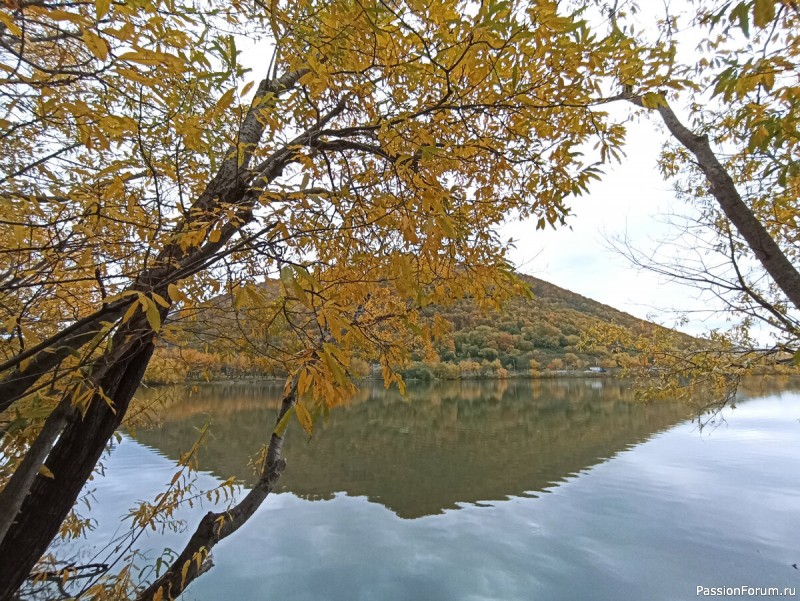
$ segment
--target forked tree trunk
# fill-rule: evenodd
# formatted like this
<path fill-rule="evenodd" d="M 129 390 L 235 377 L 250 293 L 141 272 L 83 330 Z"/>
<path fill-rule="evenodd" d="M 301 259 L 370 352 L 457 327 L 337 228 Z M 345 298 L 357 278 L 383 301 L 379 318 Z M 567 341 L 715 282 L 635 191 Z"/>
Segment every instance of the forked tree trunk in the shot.
<path fill-rule="evenodd" d="M 99 393 L 94 395 L 84 415 L 70 421 L 64 429 L 49 455 L 45 464 L 54 477 L 37 476 L 14 521 L 0 545 L 0 600 L 9 601 L 28 577 L 38 560 L 45 552 L 72 508 L 113 433 L 118 428 L 131 400 L 141 381 L 154 348 L 153 339 L 140 337 L 124 345 L 127 351 L 114 363 L 110 364 L 98 383 L 101 389 L 113 402 L 113 409 Z M 129 333 L 135 328 L 124 328 Z"/>
<path fill-rule="evenodd" d="M 94 364 L 91 381 L 106 395 L 95 394 L 83 416 L 71 416 L 44 463 L 54 477 L 36 476 L 28 492 L 29 477 L 20 478 L 19 489 L 10 492 L 6 506 L 17 514 L 0 543 L 0 601 L 7 601 L 19 588 L 58 532 L 114 432 L 122 422 L 134 393 L 139 385 L 154 349 L 153 332 L 142 314 L 138 313 L 114 335 L 110 350 Z M 158 291 L 164 297 L 166 285 L 206 269 L 221 248 L 253 218 L 252 209 L 261 191 L 295 159 L 294 144 L 308 144 L 311 137 L 307 132 L 262 162 L 255 181 L 248 182 L 250 161 L 262 137 L 265 126 L 261 114 L 263 107 L 298 82 L 309 69 L 301 69 L 260 82 L 250 108 L 239 129 L 236 143 L 229 150 L 217 173 L 194 203 L 190 215 L 198 214 L 201 220 L 216 215 L 223 207 L 236 206 L 236 218 L 223 226 L 217 239 L 187 252 L 177 241 L 168 245 L 160 255 L 153 268 L 141 275 L 131 290 L 142 292 Z M 101 316 L 110 321 L 120 318 L 109 306 L 91 317 L 86 324 L 78 322 L 39 348 L 30 349 L 0 366 L 12 371 L 0 384 L 0 410 L 6 409 L 30 392 L 30 387 L 70 352 L 82 347 L 93 338 Z M 342 103 L 316 123 L 314 131 L 318 134 L 322 126 L 345 108 Z M 40 461 L 52 439 L 48 431 L 31 462 Z M 177 235 L 193 226 L 190 217 L 188 222 L 180 222 L 173 233 Z M 121 301 L 112 308 L 123 312 L 129 303 Z M 266 495 L 271 489 L 266 477 L 261 487 Z M 162 324 L 167 311 L 162 307 L 159 311 Z M 31 361 L 23 367 L 24 355 L 31 355 Z M 106 398 L 112 399 L 113 408 L 107 404 Z"/>

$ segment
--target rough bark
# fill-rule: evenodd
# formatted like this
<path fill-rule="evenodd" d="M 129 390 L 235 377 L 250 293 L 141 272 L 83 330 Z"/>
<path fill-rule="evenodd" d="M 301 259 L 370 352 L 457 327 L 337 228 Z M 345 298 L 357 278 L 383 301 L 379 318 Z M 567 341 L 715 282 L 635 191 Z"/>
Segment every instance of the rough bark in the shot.
<path fill-rule="evenodd" d="M 38 475 L 58 437 L 66 426 L 72 413 L 76 410 L 71 404 L 69 399 L 65 398 L 46 420 L 40 433 L 33 443 L 20 464 L 0 493 L 0 542 L 4 539 L 23 503 L 28 491 Z"/>
<path fill-rule="evenodd" d="M 132 301 L 128 300 L 103 309 L 73 325 L 39 345 L 15 357 L 13 361 L 14 370 L 0 382 L 0 412 L 4 411 L 25 395 L 40 377 L 47 374 L 72 353 L 90 342 L 102 331 L 101 321 L 113 322 L 119 319 Z M 30 357 L 31 361 L 23 362 Z M 1 371 L 6 366 L 0 366 Z"/>
<path fill-rule="evenodd" d="M 695 156 L 698 164 L 710 184 L 710 190 L 723 212 L 746 242 L 764 268 L 774 281 L 796 308 L 800 309 L 800 273 L 787 257 L 760 221 L 741 197 L 732 178 L 713 152 L 707 136 L 696 134 L 682 124 L 663 98 L 657 109 L 663 121 L 672 135 Z M 628 98 L 635 104 L 642 106 L 641 98 Z"/>
<path fill-rule="evenodd" d="M 54 477 L 37 475 L 5 537 L 0 544 L 0 601 L 10 600 L 28 576 L 38 560 L 44 553 L 77 499 L 83 486 L 91 474 L 108 441 L 118 427 L 140 382 L 153 351 L 152 333 L 149 329 L 142 315 L 134 318 L 115 335 L 115 352 L 109 353 L 103 365 L 98 367 L 96 384 L 113 402 L 112 408 L 100 394 L 95 394 L 82 417 L 70 420 L 63 430 L 44 463 Z"/>
<path fill-rule="evenodd" d="M 209 512 L 204 516 L 184 549 L 168 570 L 137 597 L 137 601 L 153 601 L 157 599 L 174 599 L 180 595 L 191 582 L 203 573 L 203 561 L 217 543 L 237 530 L 251 517 L 273 490 L 286 464 L 282 456 L 283 435 L 273 431 L 262 471 L 258 481 L 241 502 L 226 512 Z M 294 404 L 296 395 L 296 381 L 283 398 L 276 425 Z"/>

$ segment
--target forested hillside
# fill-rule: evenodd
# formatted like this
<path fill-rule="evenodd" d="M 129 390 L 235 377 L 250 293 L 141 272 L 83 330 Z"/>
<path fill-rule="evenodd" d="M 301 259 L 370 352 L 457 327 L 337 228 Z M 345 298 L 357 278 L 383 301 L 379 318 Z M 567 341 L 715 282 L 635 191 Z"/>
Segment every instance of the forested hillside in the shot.
<path fill-rule="evenodd" d="M 432 307 L 425 312 L 430 316 L 438 314 L 450 324 L 451 331 L 436 347 L 439 364 L 417 352 L 413 358 L 417 360 L 406 372 L 407 376 L 424 378 L 431 377 L 486 376 L 503 372 L 515 372 L 580 369 L 596 366 L 608 368 L 642 362 L 642 358 L 627 354 L 624 349 L 588 344 L 587 333 L 608 325 L 621 326 L 638 335 L 660 327 L 532 276 L 521 276 L 531 289 L 532 298 L 517 297 L 511 300 L 500 311 L 487 313 L 480 310 L 471 301 L 462 301 L 450 307 Z"/>
<path fill-rule="evenodd" d="M 634 334 L 646 333 L 660 327 L 537 278 L 523 275 L 522 280 L 530 287 L 531 297 L 515 296 L 496 311 L 485 311 L 468 298 L 448 306 L 430 305 L 422 314 L 431 323 L 437 316 L 443 318 L 447 325 L 445 334 L 428 347 L 418 346 L 411 349 L 409 365 L 403 371 L 404 377 L 420 379 L 502 377 L 515 373 L 559 371 L 564 369 L 579 370 L 594 366 L 609 368 L 641 363 L 643 358 L 629 353 L 623 348 L 594 344 L 589 333 L 610 325 L 622 327 Z M 192 334 L 182 343 L 166 344 L 159 348 L 148 374 L 150 382 L 173 382 L 188 379 L 221 379 L 286 375 L 272 358 L 261 359 L 241 353 L 232 353 L 225 350 L 227 334 L 232 327 L 241 327 L 241 319 L 233 320 L 219 305 L 224 302 L 219 297 L 214 308 L 206 310 L 186 329 Z M 365 358 L 351 360 L 350 371 L 362 376 L 370 375 L 376 366 Z M 278 338 L 282 336 L 280 324 L 275 323 L 267 335 Z M 265 297 L 273 297 L 270 284 L 262 288 Z"/>

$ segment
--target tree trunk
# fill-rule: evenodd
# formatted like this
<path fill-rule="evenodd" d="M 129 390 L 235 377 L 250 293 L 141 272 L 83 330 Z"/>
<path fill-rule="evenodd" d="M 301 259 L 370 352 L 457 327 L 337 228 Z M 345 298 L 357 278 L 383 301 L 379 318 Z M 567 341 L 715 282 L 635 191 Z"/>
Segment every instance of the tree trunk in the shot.
<path fill-rule="evenodd" d="M 29 491 L 59 436 L 77 410 L 72 405 L 69 398 L 65 397 L 48 417 L 43 426 L 42 430 L 31 445 L 22 461 L 0 493 L 0 542 L 4 539 L 20 509 Z"/>
<path fill-rule="evenodd" d="M 132 398 L 140 383 L 154 348 L 152 338 L 140 334 L 126 344 L 124 338 L 137 330 L 136 325 L 141 319 L 134 318 L 117 336 L 121 353 L 112 353 L 104 364 L 107 368 L 97 383 L 106 396 L 113 400 L 113 409 L 99 393 L 94 395 L 84 415 L 71 420 L 64 429 L 49 455 L 45 464 L 54 477 L 37 476 L 14 521 L 0 545 L 0 601 L 9 601 L 30 574 L 36 563 L 45 552 L 72 508 L 113 433 L 118 428 Z"/>
<path fill-rule="evenodd" d="M 218 513 L 208 512 L 203 518 L 182 552 L 166 572 L 137 597 L 137 601 L 154 601 L 158 599 L 169 600 L 177 598 L 191 582 L 204 572 L 203 561 L 217 543 L 237 530 L 251 517 L 273 490 L 286 465 L 286 461 L 282 457 L 283 434 L 277 430 L 277 426 L 296 402 L 297 382 L 296 377 L 284 395 L 279 413 L 276 420 L 276 429 L 272 432 L 266 458 L 258 481 L 243 499 L 235 506 L 227 511 Z"/>
<path fill-rule="evenodd" d="M 49 545 L 72 508 L 116 428 L 121 424 L 154 350 L 153 331 L 142 313 L 137 313 L 114 334 L 109 350 L 93 364 L 91 381 L 102 393 L 94 394 L 83 416 L 72 416 L 59 435 L 44 464 L 55 477 L 36 475 L 29 490 L 9 491 L 10 507 L 21 506 L 0 543 L 0 601 L 7 601 L 19 589 Z M 252 209 L 262 189 L 288 165 L 295 160 L 295 149 L 287 147 L 275 152 L 255 174 L 249 170 L 249 162 L 266 126 L 260 117 L 263 105 L 294 85 L 309 69 L 301 69 L 260 83 L 250 108 L 240 128 L 237 143 L 228 152 L 218 171 L 192 206 L 189 217 L 175 225 L 174 235 L 190 230 L 195 221 L 212 218 L 224 205 L 236 206 L 236 219 L 223 225 L 219 238 L 202 246 L 183 249 L 177 241 L 168 244 L 150 269 L 141 274 L 129 290 L 145 293 L 156 291 L 165 296 L 167 285 L 203 270 L 220 257 L 217 252 L 253 218 Z M 61 355 L 82 347 L 94 337 L 101 313 L 111 310 L 107 307 L 83 321 L 75 323 L 49 341 L 22 353 L 0 367 L 14 370 L 0 385 L 0 409 L 11 407 L 16 400 L 25 396 L 38 379 L 62 359 Z M 343 104 L 316 123 L 318 129 L 344 108 Z M 49 430 L 37 446 L 40 452 L 51 443 Z M 125 300 L 113 305 L 113 309 L 123 311 L 131 301 Z M 272 487 L 266 481 L 259 488 L 266 496 Z M 162 324 L 168 309 L 159 308 Z M 29 484 L 30 478 L 18 478 L 22 485 Z M 247 178 L 256 174 L 258 181 L 248 183 Z M 33 357 L 23 368 L 22 358 Z M 239 152 L 244 148 L 244 162 Z"/>
<path fill-rule="evenodd" d="M 698 164 L 710 184 L 710 191 L 728 219 L 732 223 L 769 275 L 796 308 L 800 310 L 800 273 L 785 254 L 750 208 L 741 197 L 732 178 L 713 152 L 707 136 L 697 135 L 682 124 L 664 98 L 656 109 L 672 135 L 695 156 Z M 641 99 L 632 97 L 627 99 L 639 106 L 643 106 Z"/>

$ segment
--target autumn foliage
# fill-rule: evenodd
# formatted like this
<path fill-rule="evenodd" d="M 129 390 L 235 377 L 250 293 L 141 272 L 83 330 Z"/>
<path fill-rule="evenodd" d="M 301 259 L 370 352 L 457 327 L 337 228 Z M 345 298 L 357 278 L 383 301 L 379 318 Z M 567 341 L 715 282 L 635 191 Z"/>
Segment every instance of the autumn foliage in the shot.
<path fill-rule="evenodd" d="M 490 307 L 522 289 L 510 269 L 498 228 L 509 214 L 535 218 L 539 228 L 559 225 L 569 211 L 569 196 L 584 193 L 605 162 L 620 157 L 625 127 L 603 109 L 612 100 L 635 100 L 647 108 L 663 107 L 661 89 L 686 90 L 687 74 L 676 69 L 672 44 L 647 44 L 621 30 L 615 15 L 596 28 L 588 5 L 538 1 L 319 1 L 275 2 L 153 0 L 70 2 L 12 0 L 0 7 L 0 358 L 3 461 L 0 480 L 0 599 L 13 596 L 63 525 L 114 431 L 121 426 L 157 345 L 182 347 L 194 324 L 223 309 L 228 317 L 211 350 L 288 374 L 278 423 L 269 440 L 258 482 L 230 512 L 207 515 L 173 565 L 146 589 L 127 579 L 97 584 L 92 594 L 162 599 L 176 596 L 197 576 L 211 546 L 241 526 L 272 490 L 285 465 L 281 455 L 282 434 L 293 416 L 309 431 L 314 416 L 352 397 L 357 361 L 376 362 L 387 385 L 404 386 L 397 370 L 415 349 L 434 344 L 443 328 L 425 323 L 424 308 L 468 297 L 479 307 Z M 755 88 L 719 85 L 745 108 L 756 87 L 784 92 L 774 100 L 794 115 L 793 86 L 772 85 L 763 73 Z M 763 28 L 797 14 L 793 2 L 742 2 Z M 765 152 L 795 131 L 766 114 L 751 146 Z M 243 39 L 259 42 L 257 67 L 247 68 L 238 47 Z M 769 171 L 787 191 L 798 182 L 795 171 Z M 267 279 L 280 280 L 279 292 L 266 294 L 261 287 Z M 497 337 L 498 352 L 513 343 Z M 795 147 L 781 142 L 779 157 Z"/>

